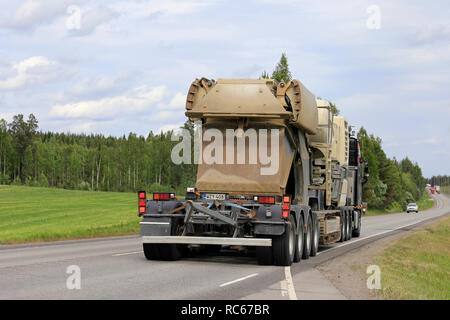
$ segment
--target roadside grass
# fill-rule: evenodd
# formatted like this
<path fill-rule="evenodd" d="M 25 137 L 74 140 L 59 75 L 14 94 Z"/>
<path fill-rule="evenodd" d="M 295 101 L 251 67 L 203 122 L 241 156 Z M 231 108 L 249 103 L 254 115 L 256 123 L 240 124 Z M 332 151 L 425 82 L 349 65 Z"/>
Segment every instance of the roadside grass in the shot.
<path fill-rule="evenodd" d="M 365 216 L 371 216 L 388 214 L 393 213 L 397 213 L 402 212 L 401 208 L 393 207 L 395 208 L 383 209 L 367 209 Z"/>
<path fill-rule="evenodd" d="M 139 219 L 137 215 L 137 195 L 133 193 L 101 192 L 78 191 L 50 188 L 42 188 L 19 186 L 10 186 L 0 185 L 0 244 L 7 244 L 85 238 L 134 234 L 139 232 Z"/>
<path fill-rule="evenodd" d="M 381 271 L 382 294 L 385 299 L 450 299 L 450 216 L 447 216 L 435 223 L 423 229 L 403 238 L 397 240 L 384 249 L 374 257 L 374 264 L 380 265 Z"/>
<path fill-rule="evenodd" d="M 416 202 L 419 208 L 419 212 L 422 211 L 432 208 L 434 206 L 434 202 L 428 193 L 429 192 L 424 192 L 422 196 L 422 198 L 417 201 Z M 368 209 L 365 215 L 366 216 L 370 216 L 386 214 L 404 212 L 401 207 L 392 207 L 394 208 L 382 209 Z"/>
<path fill-rule="evenodd" d="M 450 194 L 450 186 L 441 186 L 440 189 L 441 189 L 441 193 Z"/>

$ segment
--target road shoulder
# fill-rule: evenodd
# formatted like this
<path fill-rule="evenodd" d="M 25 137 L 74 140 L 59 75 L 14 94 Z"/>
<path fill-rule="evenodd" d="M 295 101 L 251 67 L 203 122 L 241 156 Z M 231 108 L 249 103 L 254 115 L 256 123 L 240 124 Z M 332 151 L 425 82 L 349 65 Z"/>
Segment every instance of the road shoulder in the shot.
<path fill-rule="evenodd" d="M 366 245 L 330 260 L 316 267 L 323 277 L 332 283 L 347 299 L 370 300 L 384 299 L 380 290 L 369 290 L 367 287 L 367 278 L 371 275 L 366 273 L 367 267 L 373 263 L 374 256 L 394 241 L 407 236 L 413 232 L 418 231 L 431 224 L 436 223 L 434 218 L 429 221 L 423 222 L 399 233 L 382 238 Z"/>

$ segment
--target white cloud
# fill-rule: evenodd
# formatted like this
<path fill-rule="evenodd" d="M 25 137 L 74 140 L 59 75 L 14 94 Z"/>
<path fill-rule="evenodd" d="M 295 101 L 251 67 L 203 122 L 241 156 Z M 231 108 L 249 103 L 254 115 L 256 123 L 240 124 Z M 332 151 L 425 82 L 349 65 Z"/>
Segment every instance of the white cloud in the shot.
<path fill-rule="evenodd" d="M 201 7 L 211 4 L 211 2 L 201 1 L 180 1 L 168 0 L 162 1 L 158 0 L 154 1 L 128 1 L 120 1 L 116 3 L 111 4 L 111 8 L 113 8 L 117 13 L 125 15 L 131 17 L 147 17 L 157 13 L 168 14 L 173 14 L 175 15 L 191 13 Z"/>
<path fill-rule="evenodd" d="M 168 125 L 161 126 L 156 132 L 156 133 L 165 132 L 178 129 L 180 128 L 180 124 L 166 124 Z"/>
<path fill-rule="evenodd" d="M 57 79 L 65 73 L 64 67 L 55 61 L 51 61 L 42 56 L 34 56 L 21 61 L 13 63 L 10 67 L 10 69 L 5 71 L 0 74 L 0 90 L 12 90 L 24 87 L 29 84 L 41 84 L 47 81 Z"/>
<path fill-rule="evenodd" d="M 413 145 L 419 145 L 423 144 L 436 145 L 438 144 L 438 140 L 437 137 L 433 137 L 429 138 L 416 140 L 410 143 Z"/>
<path fill-rule="evenodd" d="M 88 100 L 92 100 L 96 98 L 100 95 L 104 96 L 123 89 L 127 84 L 131 80 L 132 76 L 130 73 L 121 73 L 116 76 L 100 76 L 91 78 L 87 77 L 82 79 L 68 88 L 62 93 L 58 95 L 58 101 L 65 103 L 71 101 Z"/>
<path fill-rule="evenodd" d="M 186 94 L 184 94 L 180 92 L 179 92 L 175 94 L 175 95 L 167 105 L 161 105 L 159 106 L 160 108 L 177 110 L 182 109 L 185 107 L 186 101 Z"/>
<path fill-rule="evenodd" d="M 56 17 L 63 14 L 66 14 L 67 7 L 75 1 L 72 0 L 27 0 L 19 7 L 15 11 L 9 21 L 6 22 L 6 26 L 15 29 L 26 29 L 33 28 L 39 25 L 49 23 Z"/>
<path fill-rule="evenodd" d="M 448 44 L 450 37 L 450 24 L 436 24 L 434 25 L 428 25 L 422 26 L 416 30 L 414 34 L 413 41 L 414 44 L 427 44 L 439 42 L 442 44 Z"/>
<path fill-rule="evenodd" d="M 149 88 L 145 86 L 134 88 L 134 89 L 123 95 L 121 95 L 94 100 L 84 101 L 62 105 L 56 105 L 52 107 L 49 113 L 49 116 L 55 118 L 80 118 L 101 119 L 129 115 L 133 113 L 146 111 L 150 112 L 153 104 L 161 101 L 167 95 L 167 88 L 164 86 L 160 86 Z"/>
<path fill-rule="evenodd" d="M 99 8 L 94 8 L 81 11 L 81 15 L 80 28 L 78 29 L 73 29 L 69 30 L 69 36 L 84 36 L 90 34 L 99 26 L 112 19 L 118 15 L 115 12 L 109 8 L 105 7 L 97 7 Z"/>
<path fill-rule="evenodd" d="M 84 95 L 89 94 L 96 91 L 101 91 L 113 88 L 116 84 L 117 79 L 105 76 L 92 79 L 90 78 L 86 78 L 77 83 L 71 88 L 69 90 L 72 94 L 77 95 Z"/>
<path fill-rule="evenodd" d="M 69 126 L 68 131 L 72 133 L 88 133 L 86 132 L 93 133 L 104 134 L 105 130 L 112 129 L 110 128 L 116 126 L 118 121 L 116 120 L 110 120 L 108 121 L 87 121 L 89 122 L 81 121 L 76 121 L 72 124 Z"/>

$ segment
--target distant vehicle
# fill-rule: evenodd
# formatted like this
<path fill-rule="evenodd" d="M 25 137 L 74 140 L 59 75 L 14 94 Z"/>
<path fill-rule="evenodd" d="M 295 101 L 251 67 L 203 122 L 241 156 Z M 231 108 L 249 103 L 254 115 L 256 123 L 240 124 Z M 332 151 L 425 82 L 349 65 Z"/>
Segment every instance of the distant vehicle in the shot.
<path fill-rule="evenodd" d="M 431 184 L 426 184 L 426 187 L 429 188 L 431 187 Z"/>
<path fill-rule="evenodd" d="M 437 194 L 440 194 L 440 186 L 435 186 L 435 190 Z"/>
<path fill-rule="evenodd" d="M 415 203 L 409 203 L 407 206 L 407 213 L 414 212 L 418 213 L 419 211 L 418 205 Z"/>

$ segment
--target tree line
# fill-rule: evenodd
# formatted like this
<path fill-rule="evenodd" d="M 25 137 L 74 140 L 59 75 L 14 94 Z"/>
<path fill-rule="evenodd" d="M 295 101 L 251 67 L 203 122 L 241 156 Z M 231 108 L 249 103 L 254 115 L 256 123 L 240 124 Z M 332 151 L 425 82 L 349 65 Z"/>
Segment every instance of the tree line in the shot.
<path fill-rule="evenodd" d="M 436 186 L 434 185 L 441 186 L 450 186 L 450 176 L 446 175 L 440 175 L 434 176 L 434 175 L 430 178 L 426 179 L 426 183 L 430 184 L 432 186 Z"/>
<path fill-rule="evenodd" d="M 23 115 L 15 115 L 11 124 L 0 119 L 0 183 L 85 190 L 131 192 L 141 189 L 145 189 L 149 191 L 174 191 L 178 193 L 185 193 L 186 187 L 195 185 L 196 167 L 192 164 L 174 165 L 171 160 L 171 149 L 177 142 L 172 140 L 173 131 L 157 134 L 150 132 L 147 137 L 141 136 L 131 133 L 127 136 L 115 137 L 98 134 L 80 134 L 45 132 L 38 131 L 38 120 L 31 114 L 26 122 Z M 185 127 L 193 133 L 193 125 L 186 123 Z"/>
<path fill-rule="evenodd" d="M 174 165 L 171 160 L 171 150 L 178 141 L 172 141 L 173 131 L 157 134 L 150 132 L 147 137 L 141 136 L 131 133 L 127 136 L 117 137 L 111 136 L 45 132 L 38 131 L 38 120 L 31 114 L 26 122 L 23 115 L 15 115 L 11 124 L 0 119 L 0 183 L 97 191 L 135 192 L 140 189 L 151 191 L 173 191 L 183 195 L 187 187 L 195 185 L 196 165 L 192 164 Z M 363 200 L 372 208 L 384 209 L 389 208 L 404 208 L 407 203 L 416 201 L 421 198 L 426 181 L 418 164 L 407 158 L 400 161 L 388 158 L 382 148 L 382 140 L 370 134 L 362 127 L 358 134 L 362 156 L 369 164 L 369 181 L 363 186 Z M 194 126 L 187 121 L 184 126 L 194 135 Z M 437 181 L 434 176 L 431 181 Z"/>
<path fill-rule="evenodd" d="M 363 201 L 367 201 L 369 208 L 385 209 L 392 208 L 405 210 L 407 203 L 414 202 L 420 199 L 425 191 L 425 179 L 422 174 L 422 170 L 418 164 L 413 162 L 407 157 L 400 161 L 395 158 L 391 159 L 387 157 L 381 146 L 382 142 L 380 138 L 373 135 L 369 135 L 365 129 L 361 128 L 358 135 L 362 158 L 368 162 L 369 168 L 369 180 L 363 187 Z"/>

